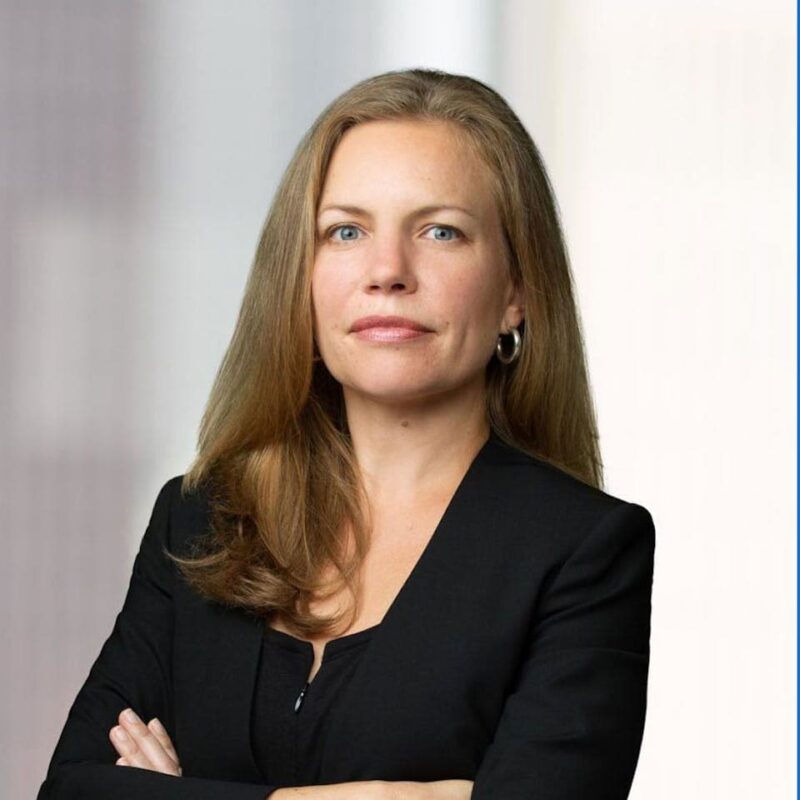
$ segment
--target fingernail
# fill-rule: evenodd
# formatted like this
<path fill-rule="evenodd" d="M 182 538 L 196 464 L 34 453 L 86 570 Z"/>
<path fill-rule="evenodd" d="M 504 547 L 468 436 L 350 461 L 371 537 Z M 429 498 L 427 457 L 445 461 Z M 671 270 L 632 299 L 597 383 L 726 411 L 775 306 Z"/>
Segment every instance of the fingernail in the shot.
<path fill-rule="evenodd" d="M 112 734 L 117 740 L 121 742 L 125 742 L 129 741 L 129 738 L 125 731 L 120 727 L 116 727 L 112 729 Z"/>
<path fill-rule="evenodd" d="M 157 718 L 152 718 L 154 719 L 150 721 L 153 727 L 158 733 L 167 734 L 163 726 Z"/>
<path fill-rule="evenodd" d="M 123 712 L 124 718 L 131 723 L 135 723 L 140 721 L 138 716 L 132 709 L 128 709 Z"/>

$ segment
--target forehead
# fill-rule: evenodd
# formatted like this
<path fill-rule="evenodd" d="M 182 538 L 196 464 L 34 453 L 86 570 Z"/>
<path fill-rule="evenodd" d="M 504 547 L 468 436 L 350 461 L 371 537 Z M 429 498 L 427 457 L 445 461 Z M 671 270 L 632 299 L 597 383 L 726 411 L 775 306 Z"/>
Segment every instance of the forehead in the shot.
<path fill-rule="evenodd" d="M 387 199 L 437 203 L 468 204 L 477 211 L 491 213 L 491 175 L 488 168 L 462 134 L 451 123 L 411 120 L 381 121 L 362 123 L 348 130 L 335 148 L 324 181 L 321 201 L 334 200 L 341 203 L 358 204 Z"/>

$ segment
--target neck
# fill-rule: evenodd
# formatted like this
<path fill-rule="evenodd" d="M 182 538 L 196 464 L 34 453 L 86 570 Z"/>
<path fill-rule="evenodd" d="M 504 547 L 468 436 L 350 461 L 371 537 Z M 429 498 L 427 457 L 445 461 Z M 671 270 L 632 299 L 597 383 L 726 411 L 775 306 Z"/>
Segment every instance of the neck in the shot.
<path fill-rule="evenodd" d="M 489 437 L 490 429 L 486 413 L 484 385 L 478 384 L 468 388 L 462 387 L 456 392 L 402 402 L 381 402 L 345 388 L 344 395 L 348 424 L 354 451 L 368 495 L 372 501 L 401 506 L 413 499 L 449 491 L 460 479 L 479 450 Z"/>

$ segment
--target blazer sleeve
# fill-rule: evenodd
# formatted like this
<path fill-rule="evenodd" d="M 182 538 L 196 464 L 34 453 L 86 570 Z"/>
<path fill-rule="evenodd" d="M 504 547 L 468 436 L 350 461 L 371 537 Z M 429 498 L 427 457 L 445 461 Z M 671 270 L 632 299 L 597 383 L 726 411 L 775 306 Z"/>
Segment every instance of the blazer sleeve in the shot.
<path fill-rule="evenodd" d="M 558 571 L 541 596 L 524 659 L 512 690 L 506 699 L 494 738 L 486 751 L 474 780 L 472 800 L 573 800 L 587 796 L 595 800 L 624 800 L 628 797 L 640 751 L 646 711 L 655 533 L 652 517 L 645 507 L 622 501 L 603 516 Z"/>
<path fill-rule="evenodd" d="M 157 716 L 168 730 L 172 730 L 171 657 L 174 619 L 172 601 L 176 568 L 162 550 L 169 547 L 170 506 L 173 495 L 179 491 L 181 480 L 179 476 L 167 482 L 159 493 L 133 565 L 126 597 L 112 629 L 71 707 L 36 800 L 139 800 L 264 800 L 277 786 L 169 775 L 151 770 L 115 765 L 119 755 L 109 739 L 110 729 L 116 725 L 121 711 L 130 705 L 145 721 Z"/>

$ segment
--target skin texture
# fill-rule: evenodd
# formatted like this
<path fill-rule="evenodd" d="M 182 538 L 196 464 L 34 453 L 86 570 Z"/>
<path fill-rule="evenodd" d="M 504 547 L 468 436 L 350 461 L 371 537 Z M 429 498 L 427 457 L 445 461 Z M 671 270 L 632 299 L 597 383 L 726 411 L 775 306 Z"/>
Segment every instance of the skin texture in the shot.
<path fill-rule="evenodd" d="M 120 766 L 133 766 L 178 776 L 182 774 L 177 753 L 166 731 L 157 718 L 153 718 L 147 725 L 130 709 L 124 709 L 118 718 L 119 724 L 110 730 L 110 739 L 120 755 L 116 763 Z M 128 718 L 128 713 L 133 713 L 133 719 Z"/>
<path fill-rule="evenodd" d="M 446 124 L 403 121 L 380 121 L 357 125 L 345 134 L 332 156 L 319 205 L 316 255 L 311 282 L 317 346 L 329 371 L 343 385 L 348 411 L 353 404 L 371 401 L 399 408 L 410 401 L 429 406 L 438 394 L 462 391 L 471 384 L 482 384 L 484 369 L 493 354 L 499 332 L 522 321 L 522 298 L 503 274 L 507 268 L 500 219 L 491 194 L 488 170 L 471 150 L 458 142 Z M 414 319 L 433 329 L 434 334 L 406 343 L 369 343 L 349 333 L 349 326 L 359 317 L 374 314 L 396 314 Z M 419 208 L 441 204 L 461 206 L 471 213 L 449 209 L 417 215 Z M 329 209 L 330 205 L 359 206 L 366 214 Z"/>
<path fill-rule="evenodd" d="M 485 410 L 485 369 L 494 352 L 499 334 L 519 325 L 524 315 L 523 294 L 511 279 L 500 214 L 493 197 L 489 169 L 448 123 L 392 120 L 363 123 L 346 131 L 332 155 L 318 204 L 316 242 L 311 284 L 315 342 L 327 369 L 342 386 L 352 445 L 375 517 L 396 517 L 400 507 L 411 517 L 416 506 L 434 506 L 449 495 L 489 433 Z M 410 318 L 433 330 L 429 335 L 406 341 L 368 341 L 350 331 L 357 318 L 373 315 L 396 315 Z M 464 209 L 424 210 L 440 204 Z"/>
<path fill-rule="evenodd" d="M 522 295 L 509 277 L 499 213 L 493 201 L 487 168 L 470 149 L 454 137 L 448 124 L 411 121 L 381 121 L 357 125 L 345 134 L 333 154 L 320 199 L 312 285 L 315 342 L 328 370 L 342 384 L 352 442 L 377 520 L 385 509 L 396 517 L 396 509 L 438 501 L 452 491 L 488 432 L 484 411 L 485 367 L 493 356 L 498 334 L 520 324 L 524 315 Z M 472 781 L 455 779 L 431 782 L 371 781 L 276 789 L 269 800 L 470 800 Z M 180 775 L 179 755 L 157 723 L 130 722 L 122 716 L 110 736 L 121 757 L 116 763 Z M 411 318 L 432 329 L 428 335 L 407 341 L 370 341 L 355 336 L 349 328 L 360 316 L 392 314 Z M 433 205 L 459 206 L 466 210 L 419 211 Z M 358 206 L 362 212 L 325 208 L 332 205 Z M 118 741 L 113 733 L 120 728 L 130 736 L 127 742 Z M 430 475 L 440 476 L 439 485 L 431 487 Z"/>

